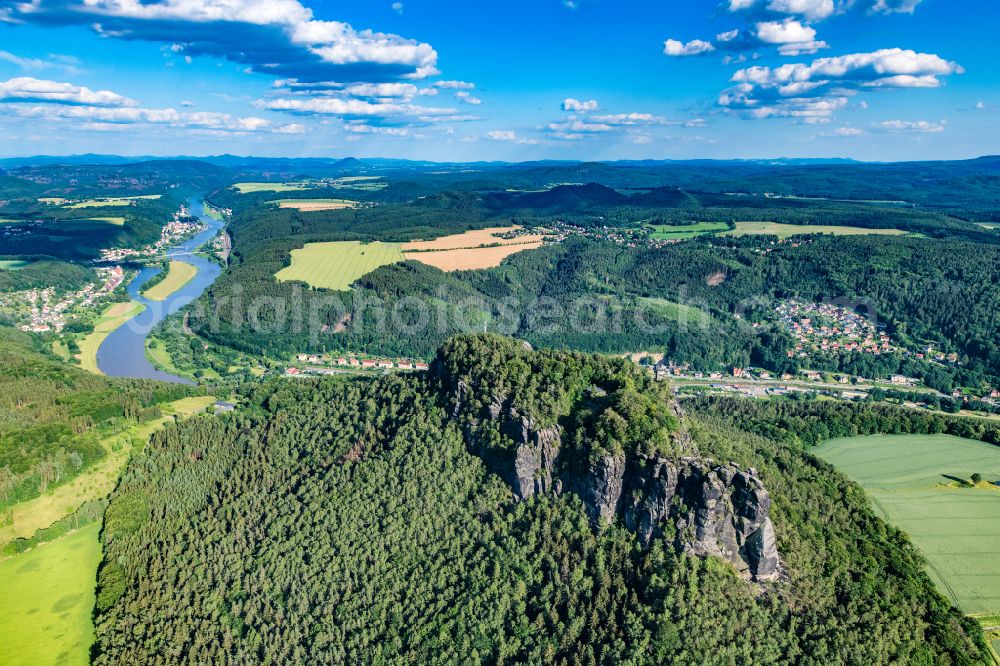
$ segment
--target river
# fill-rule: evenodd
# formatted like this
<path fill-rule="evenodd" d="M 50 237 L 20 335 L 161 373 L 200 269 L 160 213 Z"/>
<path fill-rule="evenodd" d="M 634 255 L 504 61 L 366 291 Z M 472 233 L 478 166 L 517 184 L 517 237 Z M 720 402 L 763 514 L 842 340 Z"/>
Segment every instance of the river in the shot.
<path fill-rule="evenodd" d="M 167 250 L 168 258 L 191 264 L 197 268 L 197 274 L 188 283 L 161 302 L 150 301 L 139 293 L 145 283 L 163 269 L 157 268 L 143 268 L 127 287 L 128 295 L 145 306 L 145 310 L 136 317 L 126 322 L 107 337 L 98 349 L 97 362 L 100 371 L 109 376 L 153 379 L 177 383 L 193 384 L 190 380 L 155 369 L 146 356 L 146 338 L 158 323 L 198 298 L 215 280 L 222 271 L 219 265 L 194 253 L 213 238 L 224 227 L 224 222 L 208 217 L 201 199 L 192 198 L 188 203 L 190 214 L 208 225 L 207 229 Z"/>

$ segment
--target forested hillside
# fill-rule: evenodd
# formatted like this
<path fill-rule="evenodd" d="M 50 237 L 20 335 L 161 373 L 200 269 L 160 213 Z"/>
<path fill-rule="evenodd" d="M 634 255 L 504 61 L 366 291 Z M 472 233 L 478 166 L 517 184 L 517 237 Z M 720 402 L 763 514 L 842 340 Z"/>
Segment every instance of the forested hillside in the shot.
<path fill-rule="evenodd" d="M 308 242 L 329 240 L 398 241 L 446 234 L 471 227 L 525 220 L 489 217 L 483 202 L 473 196 L 440 195 L 408 204 L 316 213 L 250 207 L 233 217 L 234 259 L 230 270 L 206 293 L 191 326 L 212 343 L 254 353 L 289 354 L 313 348 L 428 357 L 450 334 L 486 329 L 519 336 L 539 345 L 618 353 L 647 349 L 660 351 L 705 370 L 750 363 L 778 371 L 795 370 L 797 362 L 787 356 L 792 341 L 784 331 L 767 327 L 750 328 L 747 317 L 772 307 L 778 299 L 844 299 L 869 310 L 894 338 L 913 348 L 929 344 L 960 356 L 960 365 L 949 367 L 921 363 L 897 354 L 842 354 L 810 359 L 816 367 L 869 376 L 905 373 L 940 389 L 1000 381 L 1000 348 L 995 337 L 1000 290 L 993 277 L 1000 268 L 1000 236 L 970 224 L 955 237 L 945 221 L 933 229 L 942 239 L 878 236 L 812 237 L 805 243 L 775 247 L 771 238 L 704 237 L 665 247 L 632 246 L 576 237 L 511 257 L 495 269 L 448 273 L 414 262 L 385 266 L 361 278 L 350 292 L 327 293 L 273 278 L 290 260 L 290 251 Z M 248 304 L 265 298 L 302 304 L 302 311 L 316 314 L 327 335 L 288 325 L 287 309 L 259 308 L 253 313 L 268 335 L 256 335 L 249 323 Z M 414 299 L 423 304 L 428 324 L 415 331 Z M 875 212 L 917 218 L 924 214 L 876 207 Z M 881 227 L 886 221 L 877 215 L 865 217 L 865 226 Z M 373 318 L 373 309 L 394 315 Z M 805 216 L 794 223 L 822 221 Z"/>
<path fill-rule="evenodd" d="M 41 348 L 35 337 L 0 327 L 0 517 L 7 506 L 35 497 L 51 488 L 68 482 L 108 454 L 100 442 L 102 436 L 121 430 L 129 425 L 159 416 L 158 404 L 190 395 L 191 387 L 141 380 L 113 379 L 94 375 L 57 360 Z"/>
<path fill-rule="evenodd" d="M 988 663 L 981 632 L 935 592 L 912 545 L 873 514 L 859 488 L 797 448 L 736 430 L 713 417 L 657 417 L 658 389 L 623 362 L 552 352 L 533 352 L 513 341 L 489 335 L 456 340 L 443 349 L 429 374 L 362 380 L 285 381 L 254 386 L 246 396 L 251 407 L 224 417 L 194 419 L 161 431 L 133 461 L 113 495 L 103 524 L 104 560 L 99 574 L 96 664 L 194 661 L 201 663 L 354 663 L 466 661 L 472 663 Z M 570 450 L 639 454 L 644 441 L 666 456 L 678 455 L 669 442 L 678 432 L 700 456 L 755 470 L 772 497 L 771 515 L 787 575 L 774 583 L 749 583 L 722 559 L 685 554 L 668 538 L 655 538 L 647 548 L 621 521 L 595 522 L 576 491 L 545 490 L 524 501 L 491 468 L 488 454 L 511 446 L 501 429 L 485 450 L 468 417 L 487 418 L 497 394 L 540 428 L 562 424 Z"/>

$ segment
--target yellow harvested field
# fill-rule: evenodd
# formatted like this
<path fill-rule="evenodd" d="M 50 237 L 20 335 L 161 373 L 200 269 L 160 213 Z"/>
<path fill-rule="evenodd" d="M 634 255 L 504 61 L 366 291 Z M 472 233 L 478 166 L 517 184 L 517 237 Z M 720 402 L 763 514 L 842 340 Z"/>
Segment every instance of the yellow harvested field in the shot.
<path fill-rule="evenodd" d="M 507 239 L 499 238 L 495 234 L 510 232 L 522 228 L 518 226 L 509 227 L 495 227 L 468 231 L 461 234 L 450 235 L 427 241 L 415 241 L 404 244 L 402 248 L 404 252 L 415 252 L 449 250 L 472 248 L 478 248 L 489 245 L 513 245 L 539 243 L 546 237 L 540 234 L 526 235 Z M 415 256 L 408 258 L 419 259 Z"/>
<path fill-rule="evenodd" d="M 359 205 L 357 201 L 342 199 L 285 199 L 269 202 L 270 203 L 277 203 L 280 208 L 295 209 L 308 212 L 313 211 L 336 210 L 353 208 Z"/>
<path fill-rule="evenodd" d="M 538 248 L 544 244 L 539 240 L 534 242 L 526 242 L 490 247 L 476 247 L 446 250 L 404 253 L 405 259 L 418 261 L 435 267 L 447 272 L 462 270 L 475 270 L 495 267 L 500 265 L 505 258 L 522 251 Z"/>

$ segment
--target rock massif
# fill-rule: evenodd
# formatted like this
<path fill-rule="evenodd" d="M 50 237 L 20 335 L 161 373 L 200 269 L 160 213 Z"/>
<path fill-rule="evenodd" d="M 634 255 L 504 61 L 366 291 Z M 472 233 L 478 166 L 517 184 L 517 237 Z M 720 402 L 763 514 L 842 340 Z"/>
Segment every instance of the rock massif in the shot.
<path fill-rule="evenodd" d="M 654 455 L 619 453 L 603 455 L 583 464 L 566 460 L 562 450 L 563 428 L 558 425 L 539 427 L 502 397 L 493 397 L 474 421 L 480 434 L 484 427 L 503 436 L 512 444 L 505 455 L 491 455 L 492 467 L 509 483 L 516 495 L 524 500 L 538 494 L 572 492 L 580 497 L 595 524 L 608 524 L 619 518 L 647 546 L 656 538 L 667 538 L 678 550 L 700 556 L 715 556 L 730 562 L 741 576 L 758 582 L 778 579 L 781 569 L 774 528 L 769 516 L 771 500 L 755 469 L 741 470 L 735 463 L 719 464 L 696 455 L 689 440 L 683 443 L 691 454 L 670 458 Z M 483 446 L 475 442 L 482 437 L 470 430 L 473 451 L 483 454 Z M 456 414 L 469 387 L 459 386 Z"/>

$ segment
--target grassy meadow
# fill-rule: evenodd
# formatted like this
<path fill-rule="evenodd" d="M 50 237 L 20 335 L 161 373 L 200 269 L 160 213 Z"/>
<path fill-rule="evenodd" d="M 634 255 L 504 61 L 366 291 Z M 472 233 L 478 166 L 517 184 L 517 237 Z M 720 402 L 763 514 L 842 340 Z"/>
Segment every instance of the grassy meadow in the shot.
<path fill-rule="evenodd" d="M 58 486 L 37 498 L 16 504 L 8 510 L 10 522 L 0 526 L 0 546 L 20 537 L 30 537 L 36 530 L 48 527 L 63 517 L 71 514 L 87 501 L 104 497 L 113 489 L 134 445 L 145 442 L 152 433 L 174 418 L 185 418 L 204 411 L 206 407 L 214 402 L 216 398 L 209 396 L 196 396 L 178 400 L 162 406 L 164 416 L 141 424 L 135 425 L 122 432 L 104 438 L 101 443 L 108 453 L 106 457 L 69 482 Z"/>
<path fill-rule="evenodd" d="M 171 260 L 169 263 L 167 276 L 162 280 L 143 292 L 143 296 L 152 301 L 162 301 L 183 287 L 197 275 L 197 269 L 194 265 L 178 260 Z"/>
<path fill-rule="evenodd" d="M 242 182 L 233 184 L 232 187 L 236 188 L 240 194 L 244 194 L 262 192 L 285 192 L 302 191 L 314 189 L 314 185 L 307 182 Z"/>
<path fill-rule="evenodd" d="M 96 522 L 46 543 L 0 561 L 0 646 L 0 665 L 68 664 L 89 664 L 89 648 L 93 641 L 92 613 L 94 608 L 96 574 L 101 559 L 100 522 Z M 0 546 L 18 537 L 27 537 L 72 513 L 86 502 L 107 496 L 116 485 L 121 472 L 136 446 L 142 446 L 152 433 L 176 417 L 185 418 L 202 412 L 216 400 L 213 396 L 197 396 L 178 400 L 163 406 L 164 415 L 106 438 L 102 442 L 108 452 L 107 457 L 72 481 L 32 500 L 15 505 L 10 512 L 11 522 L 0 527 Z"/>
<path fill-rule="evenodd" d="M 0 645 L 0 664 L 7 666 L 49 664 L 71 665 L 89 663 L 89 648 L 94 639 L 94 630 L 91 617 L 95 601 L 96 572 L 101 558 L 101 549 L 98 537 L 100 524 L 94 523 L 83 528 L 4 561 L 0 563 Z"/>
<path fill-rule="evenodd" d="M 277 204 L 280 208 L 301 210 L 305 212 L 331 210 L 339 210 L 353 208 L 359 205 L 357 201 L 345 199 L 318 198 L 314 199 L 282 199 L 269 201 L 270 204 Z"/>
<path fill-rule="evenodd" d="M 840 236 L 859 235 L 890 235 L 894 236 L 905 235 L 906 232 L 896 229 L 872 229 L 856 227 L 825 225 L 796 225 L 768 222 L 736 222 L 735 230 L 725 231 L 722 235 L 742 236 L 747 235 L 775 235 L 781 238 L 787 238 L 798 235 L 807 234 L 827 234 Z"/>
<path fill-rule="evenodd" d="M 314 287 L 340 291 L 347 290 L 354 281 L 381 266 L 403 261 L 404 258 L 399 244 L 374 242 L 363 244 L 357 241 L 309 243 L 302 248 L 291 251 L 291 264 L 277 273 L 276 278 L 280 281 L 302 281 Z"/>
<path fill-rule="evenodd" d="M 728 225 L 723 222 L 699 222 L 694 224 L 684 225 L 648 225 L 651 230 L 650 237 L 657 240 L 682 240 L 697 237 L 702 235 L 720 233 L 728 230 Z"/>
<path fill-rule="evenodd" d="M 942 592 L 966 613 L 974 614 L 1000 611 L 1000 561 L 995 548 L 1000 541 L 1000 488 L 992 483 L 1000 478 L 1000 447 L 946 435 L 879 435 L 830 440 L 813 451 L 841 470 L 865 489 L 880 514 L 888 521 L 907 533 L 928 560 L 928 571 Z M 975 472 L 984 480 L 974 488 L 968 481 Z"/>

